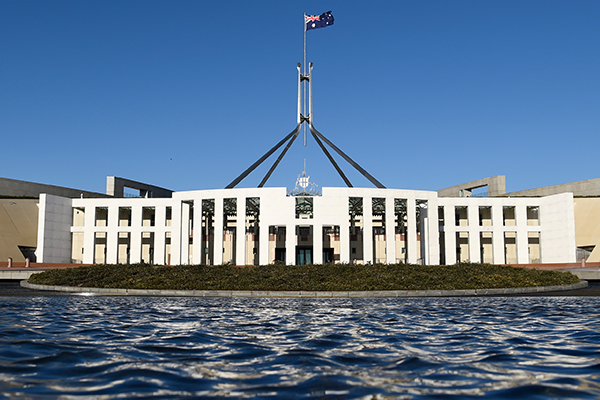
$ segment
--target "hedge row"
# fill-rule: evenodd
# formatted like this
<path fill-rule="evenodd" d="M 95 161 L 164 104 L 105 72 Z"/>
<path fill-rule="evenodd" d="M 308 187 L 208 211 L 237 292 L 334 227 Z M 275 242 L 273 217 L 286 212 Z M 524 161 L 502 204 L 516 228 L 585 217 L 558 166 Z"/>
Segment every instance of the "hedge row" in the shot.
<path fill-rule="evenodd" d="M 182 290 L 240 290 L 273 291 L 356 291 L 379 290 L 444 290 L 546 286 L 576 283 L 580 280 L 569 272 L 541 270 L 487 264 L 462 263 L 450 266 L 425 266 L 409 264 L 369 264 L 365 265 L 343 264 L 301 265 L 276 265 L 241 267 L 225 265 L 219 266 L 190 265 L 172 266 L 159 266 L 144 264 L 120 265 L 98 265 L 64 269 L 56 269 L 33 275 L 29 278 L 30 283 L 53 285 L 110 288 Z"/>

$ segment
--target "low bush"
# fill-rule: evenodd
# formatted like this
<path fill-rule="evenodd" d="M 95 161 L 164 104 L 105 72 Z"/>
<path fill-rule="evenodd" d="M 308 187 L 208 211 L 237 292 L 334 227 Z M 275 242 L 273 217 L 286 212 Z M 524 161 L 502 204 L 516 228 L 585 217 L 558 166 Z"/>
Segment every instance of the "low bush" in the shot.
<path fill-rule="evenodd" d="M 541 270 L 498 265 L 471 263 L 461 263 L 451 266 L 425 266 L 409 264 L 369 264 L 365 265 L 343 264 L 301 265 L 275 265 L 238 267 L 229 265 L 215 266 L 193 265 L 167 266 L 157 266 L 145 264 L 119 265 L 97 265 L 63 269 L 55 269 L 32 275 L 29 281 L 38 284 L 106 288 L 157 289 L 172 290 L 241 290 L 264 291 L 358 291 L 381 290 L 443 290 L 545 286 L 568 284 L 579 282 L 578 278 L 568 272 Z"/>

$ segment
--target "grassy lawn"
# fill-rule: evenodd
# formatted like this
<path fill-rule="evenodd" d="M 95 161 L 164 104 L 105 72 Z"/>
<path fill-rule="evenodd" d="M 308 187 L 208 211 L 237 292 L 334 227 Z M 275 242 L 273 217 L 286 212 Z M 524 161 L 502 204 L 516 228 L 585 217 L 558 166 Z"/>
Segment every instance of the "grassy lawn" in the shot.
<path fill-rule="evenodd" d="M 569 272 L 530 269 L 486 264 L 462 263 L 451 266 L 426 266 L 407 264 L 395 264 L 391 265 L 377 264 L 371 265 L 333 264 L 292 266 L 278 265 L 239 267 L 226 265 L 218 266 L 189 265 L 173 266 L 157 266 L 145 264 L 119 265 L 99 265 L 50 270 L 30 276 L 29 282 L 38 284 L 106 288 L 191 290 L 242 290 L 265 291 L 356 291 L 379 290 L 439 290 L 549 286 L 576 283 L 580 280 Z"/>

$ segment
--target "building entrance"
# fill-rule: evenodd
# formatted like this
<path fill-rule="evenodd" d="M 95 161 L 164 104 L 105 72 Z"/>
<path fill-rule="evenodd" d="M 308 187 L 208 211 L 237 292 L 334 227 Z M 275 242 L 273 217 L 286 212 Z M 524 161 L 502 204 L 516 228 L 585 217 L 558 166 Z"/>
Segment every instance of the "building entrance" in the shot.
<path fill-rule="evenodd" d="M 303 247 L 297 246 L 296 251 L 296 264 L 299 265 L 303 265 L 312 264 L 312 247 Z"/>
<path fill-rule="evenodd" d="M 276 248 L 275 251 L 275 257 L 274 262 L 277 263 L 281 263 L 285 264 L 286 260 L 286 252 L 285 248 Z"/>

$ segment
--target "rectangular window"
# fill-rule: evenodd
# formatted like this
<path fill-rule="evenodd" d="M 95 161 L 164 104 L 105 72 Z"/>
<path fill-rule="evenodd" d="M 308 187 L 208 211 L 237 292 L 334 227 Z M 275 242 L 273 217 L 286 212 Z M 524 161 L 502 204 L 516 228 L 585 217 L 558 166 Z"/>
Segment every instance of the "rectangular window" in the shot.
<path fill-rule="evenodd" d="M 118 251 L 117 258 L 118 256 L 117 262 L 120 264 L 126 264 L 130 263 L 130 259 L 131 233 L 129 232 L 118 232 Z"/>
<path fill-rule="evenodd" d="M 528 232 L 528 242 L 529 264 L 536 264 L 541 263 L 541 259 L 540 236 L 540 232 Z"/>
<path fill-rule="evenodd" d="M 493 232 L 480 232 L 480 259 L 482 263 L 489 263 L 489 264 L 493 263 Z"/>
<path fill-rule="evenodd" d="M 186 235 L 183 239 L 184 244 L 187 240 L 187 264 L 193 264 L 194 260 L 194 241 L 200 239 L 195 239 L 194 236 L 195 219 L 194 218 L 195 211 L 194 210 L 195 204 L 193 200 L 187 200 L 182 202 L 183 207 L 188 209 L 184 212 L 182 208 L 182 210 L 187 216 L 187 222 L 182 219 L 182 223 L 186 224 L 187 231 Z M 182 260 L 185 260 L 185 256 L 182 256 Z"/>
<path fill-rule="evenodd" d="M 143 207 L 142 212 L 142 226 L 155 226 L 155 207 Z"/>
<path fill-rule="evenodd" d="M 154 232 L 142 232 L 142 253 L 141 255 L 142 259 L 142 263 L 154 264 Z"/>
<path fill-rule="evenodd" d="M 309 241 L 310 231 L 311 233 L 311 227 L 298 227 L 298 235 L 300 236 L 299 241 L 305 242 Z"/>
<path fill-rule="evenodd" d="M 172 208 L 171 206 L 167 206 L 165 212 L 165 226 L 172 226 Z"/>
<path fill-rule="evenodd" d="M 480 206 L 479 209 L 479 226 L 492 226 L 492 210 L 491 206 Z"/>
<path fill-rule="evenodd" d="M 260 237 L 260 197 L 250 197 L 246 199 L 246 219 L 245 223 L 246 241 L 246 265 L 259 265 L 259 252 L 255 249 L 259 249 L 260 243 L 259 239 Z"/>
<path fill-rule="evenodd" d="M 505 264 L 517 264 L 517 236 L 516 232 L 504 232 L 504 240 Z M 513 209 L 514 211 L 514 206 Z"/>
<path fill-rule="evenodd" d="M 107 232 L 95 232 L 94 241 L 94 263 L 99 264 L 106 264 L 106 256 L 107 236 Z"/>
<path fill-rule="evenodd" d="M 227 198 L 223 200 L 223 263 L 230 263 L 236 266 L 236 252 L 237 248 L 236 243 L 236 235 L 237 231 L 236 227 L 237 223 L 237 198 Z"/>
<path fill-rule="evenodd" d="M 539 207 L 535 206 L 527 206 L 527 225 L 530 226 L 539 226 Z"/>
<path fill-rule="evenodd" d="M 444 206 L 438 206 L 438 221 L 439 243 L 439 261 L 440 265 L 445 265 L 446 261 L 446 257 L 445 250 L 446 252 L 445 235 L 444 227 L 445 223 Z"/>
<path fill-rule="evenodd" d="M 83 227 L 85 222 L 85 207 L 74 207 L 73 210 L 73 217 L 72 226 L 77 227 Z"/>
<path fill-rule="evenodd" d="M 312 256 L 313 248 L 313 226 L 296 226 L 296 265 L 303 265 L 312 264 L 313 254 Z"/>
<path fill-rule="evenodd" d="M 427 256 L 426 247 L 426 237 L 425 233 L 427 228 L 428 214 L 428 200 L 420 200 L 416 199 L 416 223 L 417 245 L 417 263 L 423 265 L 427 264 L 426 254 Z"/>
<path fill-rule="evenodd" d="M 456 232 L 456 258 L 457 262 L 469 262 L 470 259 L 469 254 L 469 232 Z"/>
<path fill-rule="evenodd" d="M 340 225 L 335 225 L 333 226 L 323 226 L 322 231 L 323 247 L 322 245 L 323 257 L 323 263 L 339 263 L 340 259 Z"/>
<path fill-rule="evenodd" d="M 394 213 L 396 253 L 396 263 L 405 263 L 408 261 L 407 242 L 407 228 L 408 224 L 407 209 L 407 199 L 394 199 Z"/>
<path fill-rule="evenodd" d="M 350 225 L 349 229 L 350 241 L 350 247 L 352 249 L 350 256 L 350 263 L 364 263 L 363 251 L 364 247 L 363 242 L 364 214 L 363 213 L 363 197 L 349 197 L 348 208 Z"/>
<path fill-rule="evenodd" d="M 164 264 L 167 265 L 171 265 L 171 232 L 166 232 L 165 234 L 165 238 L 164 259 Z"/>
<path fill-rule="evenodd" d="M 215 209 L 215 199 L 205 199 L 201 201 L 202 218 L 201 225 L 201 264 L 206 265 L 213 265 L 214 257 L 213 258 L 214 248 L 214 231 Z"/>
<path fill-rule="evenodd" d="M 96 207 L 95 210 L 95 226 L 107 226 L 108 218 L 108 207 Z"/>
<path fill-rule="evenodd" d="M 300 219 L 312 219 L 314 210 L 313 201 L 313 197 L 295 197 L 295 218 Z"/>
<path fill-rule="evenodd" d="M 286 264 L 286 226 L 275 226 L 271 225 L 273 226 L 269 226 L 269 260 L 274 264 Z"/>
<path fill-rule="evenodd" d="M 83 264 L 84 242 L 84 232 L 73 232 L 72 235 L 72 244 L 71 259 L 71 263 L 78 264 Z"/>
<path fill-rule="evenodd" d="M 467 210 L 468 210 L 467 206 L 455 206 L 455 226 L 468 226 L 468 214 Z"/>
<path fill-rule="evenodd" d="M 385 198 L 372 198 L 372 258 L 374 263 L 386 263 L 387 260 L 386 255 L 386 209 Z"/>
<path fill-rule="evenodd" d="M 119 207 L 119 226 L 131 226 L 132 211 L 132 207 Z"/>
<path fill-rule="evenodd" d="M 503 225 L 506 226 L 516 226 L 515 207 L 516 206 L 504 206 L 503 209 Z"/>

